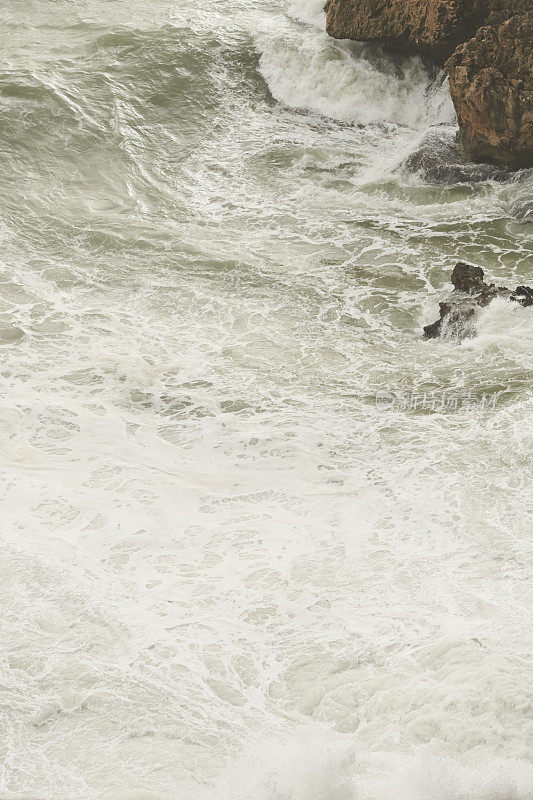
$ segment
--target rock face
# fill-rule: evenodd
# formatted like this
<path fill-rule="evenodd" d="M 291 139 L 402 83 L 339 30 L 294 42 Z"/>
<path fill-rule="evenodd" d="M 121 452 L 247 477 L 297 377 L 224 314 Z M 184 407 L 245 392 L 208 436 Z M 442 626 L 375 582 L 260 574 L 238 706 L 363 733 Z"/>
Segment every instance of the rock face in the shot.
<path fill-rule="evenodd" d="M 370 42 L 379 42 L 389 49 L 406 53 L 417 53 L 440 65 L 446 61 L 452 97 L 458 116 L 461 139 L 465 154 L 474 161 L 487 161 L 509 168 L 533 166 L 533 109 L 532 105 L 533 61 L 533 14 L 530 0 L 328 0 L 326 29 L 331 36 Z"/>
<path fill-rule="evenodd" d="M 450 89 L 460 125 L 461 140 L 466 156 L 476 161 L 486 161 L 513 168 L 533 167 L 533 12 L 512 17 L 497 28 L 490 26 L 481 28 L 472 39 L 458 48 L 445 65 L 450 78 Z"/>
<path fill-rule="evenodd" d="M 420 53 L 441 64 L 460 45 L 473 37 L 481 26 L 497 27 L 516 14 L 526 14 L 531 8 L 531 0 L 327 0 L 325 8 L 327 13 L 326 27 L 328 34 L 335 38 L 382 43 L 396 51 Z"/>
<path fill-rule="evenodd" d="M 329 0 L 327 7 L 327 32 L 335 38 L 347 38 L 362 41 L 373 41 L 380 42 L 395 50 L 406 52 L 418 52 L 442 63 L 458 45 L 473 36 L 480 24 L 486 19 L 486 15 L 481 9 L 482 3 L 477 0 Z"/>
<path fill-rule="evenodd" d="M 475 321 L 480 309 L 487 306 L 497 297 L 505 297 L 524 306 L 533 306 L 533 288 L 520 286 L 513 292 L 507 288 L 485 283 L 483 270 L 479 267 L 460 262 L 455 267 L 451 276 L 454 291 L 448 301 L 439 303 L 440 317 L 435 323 L 424 327 L 425 338 L 436 338 L 440 336 L 461 340 L 475 335 Z"/>

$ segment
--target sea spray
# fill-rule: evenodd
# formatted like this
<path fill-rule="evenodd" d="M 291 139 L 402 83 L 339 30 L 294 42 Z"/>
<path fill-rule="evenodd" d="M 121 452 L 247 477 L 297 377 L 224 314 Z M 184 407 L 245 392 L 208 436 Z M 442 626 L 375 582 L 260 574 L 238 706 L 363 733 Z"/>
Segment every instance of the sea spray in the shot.
<path fill-rule="evenodd" d="M 328 41 L 321 32 L 305 27 L 299 29 L 292 26 L 281 31 L 271 29 L 256 40 L 260 55 L 260 71 L 275 99 L 293 108 L 317 113 L 344 122 L 359 124 L 386 123 L 424 128 L 431 124 L 453 122 L 455 117 L 447 86 L 442 76 L 431 79 L 420 59 L 410 58 L 397 62 L 374 47 L 362 44 Z"/>

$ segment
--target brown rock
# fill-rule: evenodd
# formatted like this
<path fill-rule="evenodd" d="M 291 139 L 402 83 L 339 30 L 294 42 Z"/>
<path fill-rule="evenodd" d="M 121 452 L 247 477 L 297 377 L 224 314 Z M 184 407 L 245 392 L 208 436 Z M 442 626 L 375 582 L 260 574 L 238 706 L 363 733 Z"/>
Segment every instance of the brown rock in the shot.
<path fill-rule="evenodd" d="M 457 45 L 473 35 L 476 29 L 471 12 L 461 13 L 467 7 L 459 0 L 384 0 L 330 0 L 327 12 L 327 33 L 336 38 L 347 38 L 362 41 L 378 41 L 394 49 L 406 52 L 419 52 L 442 61 L 454 50 Z"/>
<path fill-rule="evenodd" d="M 440 63 L 450 56 L 458 45 L 473 37 L 480 27 L 487 24 L 498 25 L 514 14 L 528 11 L 530 0 L 328 0 L 326 6 L 327 16 L 326 29 L 333 38 L 345 38 L 361 41 L 380 42 L 394 50 L 418 53 Z"/>
<path fill-rule="evenodd" d="M 512 168 L 533 167 L 533 11 L 510 18 L 496 28 L 491 26 L 481 28 L 473 38 L 458 48 L 446 64 L 450 80 L 450 90 L 459 121 L 461 141 L 467 158 L 477 161 L 487 161 Z"/>

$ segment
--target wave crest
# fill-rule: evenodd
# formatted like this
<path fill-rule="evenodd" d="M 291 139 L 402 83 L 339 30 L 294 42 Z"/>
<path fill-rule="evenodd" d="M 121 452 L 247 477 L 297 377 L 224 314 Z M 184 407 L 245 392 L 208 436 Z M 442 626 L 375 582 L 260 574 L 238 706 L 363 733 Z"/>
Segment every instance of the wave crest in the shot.
<path fill-rule="evenodd" d="M 268 31 L 256 40 L 260 55 L 260 72 L 275 99 L 291 108 L 309 111 L 344 122 L 356 124 L 391 123 L 419 128 L 432 124 L 454 122 L 455 114 L 443 73 L 432 81 L 420 59 L 415 57 L 395 61 L 377 48 L 362 44 L 329 40 L 323 33 L 311 28 L 293 26 L 280 33 Z"/>

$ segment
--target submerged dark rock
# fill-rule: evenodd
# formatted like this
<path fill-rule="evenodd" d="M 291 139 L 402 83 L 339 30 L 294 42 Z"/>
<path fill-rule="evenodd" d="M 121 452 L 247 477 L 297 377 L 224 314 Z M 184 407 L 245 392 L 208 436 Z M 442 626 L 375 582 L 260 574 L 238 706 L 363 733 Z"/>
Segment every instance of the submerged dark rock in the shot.
<path fill-rule="evenodd" d="M 525 307 L 533 305 L 533 288 L 521 285 L 522 286 L 518 286 L 514 293 L 511 295 L 511 299 L 520 303 Z"/>
<path fill-rule="evenodd" d="M 484 271 L 479 267 L 462 262 L 458 262 L 452 272 L 451 279 L 454 289 L 452 294 L 448 300 L 439 304 L 440 316 L 437 321 L 424 327 L 424 336 L 429 339 L 444 336 L 461 340 L 475 335 L 475 321 L 480 309 L 487 306 L 497 297 L 504 297 L 525 307 L 533 305 L 533 288 L 525 286 L 518 286 L 513 292 L 505 287 L 499 287 L 494 284 L 487 284 L 484 280 Z"/>
<path fill-rule="evenodd" d="M 501 182 L 508 180 L 512 177 L 512 173 L 490 164 L 472 163 L 465 160 L 463 152 L 459 145 L 453 132 L 447 131 L 430 131 L 423 138 L 416 150 L 408 156 L 401 166 L 409 172 L 421 174 L 426 181 L 442 184 L 475 183 L 490 180 Z"/>

